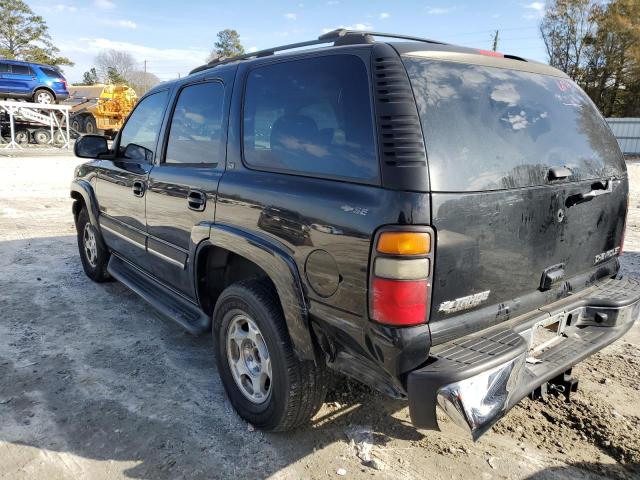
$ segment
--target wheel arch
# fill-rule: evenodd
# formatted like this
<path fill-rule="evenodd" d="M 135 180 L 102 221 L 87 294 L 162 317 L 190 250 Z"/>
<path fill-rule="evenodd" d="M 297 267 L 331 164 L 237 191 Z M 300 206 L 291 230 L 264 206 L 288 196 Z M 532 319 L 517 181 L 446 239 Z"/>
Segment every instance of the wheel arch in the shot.
<path fill-rule="evenodd" d="M 285 249 L 275 243 L 253 234 L 230 226 L 212 225 L 210 237 L 200 243 L 196 251 L 195 266 L 195 278 L 198 301 L 205 311 L 212 308 L 224 286 L 236 281 L 253 276 L 263 276 L 273 284 L 279 300 L 295 352 L 300 359 L 316 360 L 315 350 L 308 321 L 308 312 L 300 278 L 295 262 Z M 212 289 L 212 280 L 217 281 L 220 287 Z M 219 270 L 212 275 L 214 269 Z"/>
<path fill-rule="evenodd" d="M 90 183 L 85 180 L 80 179 L 76 179 L 71 182 L 70 195 L 72 199 L 74 199 L 72 210 L 74 217 L 74 223 L 77 222 L 78 215 L 82 207 L 86 207 L 91 222 L 96 228 L 98 240 L 103 248 L 106 248 L 99 226 L 98 218 L 99 216 L 98 208 L 93 189 Z"/>
<path fill-rule="evenodd" d="M 47 86 L 40 85 L 35 88 L 34 89 L 31 96 L 33 101 L 36 94 L 39 90 L 44 90 L 48 92 L 53 96 L 54 102 L 57 101 L 57 96 L 55 92 L 49 87 Z"/>

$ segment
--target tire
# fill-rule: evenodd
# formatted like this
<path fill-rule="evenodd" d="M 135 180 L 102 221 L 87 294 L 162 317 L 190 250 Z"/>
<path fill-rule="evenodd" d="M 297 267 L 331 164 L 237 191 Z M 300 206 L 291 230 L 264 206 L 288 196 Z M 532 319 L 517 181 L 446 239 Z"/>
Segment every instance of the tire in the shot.
<path fill-rule="evenodd" d="M 65 134 L 61 131 L 59 130 L 54 131 L 53 142 L 56 145 L 62 145 L 66 143 L 66 138 Z"/>
<path fill-rule="evenodd" d="M 55 96 L 49 91 L 45 89 L 39 89 L 34 92 L 33 98 L 33 103 L 50 104 L 56 104 Z"/>
<path fill-rule="evenodd" d="M 229 399 L 240 416 L 258 428 L 273 431 L 288 431 L 308 422 L 320 408 L 325 398 L 329 377 L 326 367 L 310 361 L 300 361 L 295 355 L 277 295 L 272 286 L 264 280 L 250 279 L 233 284 L 224 290 L 217 301 L 213 315 L 213 337 L 218 370 Z M 243 387 L 240 383 L 257 385 L 262 394 L 261 398 L 250 393 L 256 389 Z M 239 332 L 249 348 L 240 349 L 237 340 Z M 265 370 L 270 370 L 268 388 L 264 388 L 267 382 L 262 381 Z M 238 375 L 237 365 L 245 365 L 245 374 Z M 248 374 L 260 371 L 258 380 Z M 244 321 L 247 326 L 246 333 L 242 327 Z M 269 359 L 271 368 L 265 368 Z M 260 363 L 260 370 L 253 368 Z M 257 327 L 257 334 L 252 327 Z"/>
<path fill-rule="evenodd" d="M 14 135 L 15 141 L 19 144 L 28 144 L 30 141 L 30 135 L 28 130 L 24 129 L 19 129 L 15 131 L 15 137 Z"/>
<path fill-rule="evenodd" d="M 83 129 L 86 134 L 98 135 L 102 135 L 102 133 L 97 127 L 96 119 L 91 115 L 87 115 L 84 120 L 84 124 Z"/>
<path fill-rule="evenodd" d="M 39 129 L 34 132 L 33 132 L 32 136 L 36 144 L 43 145 L 44 145 L 48 144 L 51 139 L 51 135 L 49 130 L 43 129 Z"/>
<path fill-rule="evenodd" d="M 78 134 L 80 134 L 84 133 L 84 123 L 82 118 L 78 116 L 76 116 L 71 120 L 70 125 L 71 129 L 75 130 Z"/>
<path fill-rule="evenodd" d="M 96 282 L 103 282 L 110 279 L 107 269 L 110 253 L 102 247 L 98 240 L 96 227 L 91 224 L 86 208 L 84 206 L 80 211 L 76 223 L 77 239 L 80 257 L 85 274 L 91 279 Z M 85 239 L 85 235 L 89 236 L 93 233 L 93 248 L 91 245 L 90 238 Z"/>

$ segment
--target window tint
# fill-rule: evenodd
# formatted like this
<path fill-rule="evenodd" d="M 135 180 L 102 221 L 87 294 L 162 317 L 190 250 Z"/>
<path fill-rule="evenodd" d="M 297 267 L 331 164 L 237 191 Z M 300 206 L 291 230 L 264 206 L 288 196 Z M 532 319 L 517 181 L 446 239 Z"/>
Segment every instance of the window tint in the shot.
<path fill-rule="evenodd" d="M 8 64 L 4 63 L 0 63 L 0 73 L 7 73 L 9 71 L 9 67 Z"/>
<path fill-rule="evenodd" d="M 134 160 L 152 162 L 153 158 L 159 131 L 163 118 L 163 114 L 167 101 L 168 92 L 166 90 L 146 96 L 136 107 L 129 118 L 121 133 L 119 152 L 120 156 Z"/>
<path fill-rule="evenodd" d="M 49 78 L 53 79 L 57 79 L 62 77 L 62 74 L 58 71 L 50 68 L 40 67 L 41 71 Z"/>
<path fill-rule="evenodd" d="M 350 55 L 335 55 L 280 63 L 257 68 L 250 73 L 247 82 L 243 126 L 244 158 L 249 165 L 263 168 L 288 171 L 299 173 L 353 178 L 370 181 L 377 179 L 379 170 L 375 147 L 367 73 L 364 63 L 357 57 Z"/>
<path fill-rule="evenodd" d="M 222 84 L 216 82 L 199 84 L 185 87 L 180 93 L 172 118 L 165 161 L 168 164 L 193 163 L 216 163 L 220 160 L 222 131 L 224 90 Z"/>
<path fill-rule="evenodd" d="M 408 57 L 404 59 L 411 80 L 418 105 L 427 148 L 432 189 L 438 191 L 473 191 L 506 189 L 546 184 L 549 168 L 563 165 L 572 171 L 572 179 L 577 181 L 619 175 L 623 170 L 618 145 L 605 122 L 584 92 L 572 82 L 563 78 L 513 70 Z"/>
<path fill-rule="evenodd" d="M 15 74 L 28 75 L 32 74 L 32 71 L 29 66 L 12 64 L 12 73 Z"/>

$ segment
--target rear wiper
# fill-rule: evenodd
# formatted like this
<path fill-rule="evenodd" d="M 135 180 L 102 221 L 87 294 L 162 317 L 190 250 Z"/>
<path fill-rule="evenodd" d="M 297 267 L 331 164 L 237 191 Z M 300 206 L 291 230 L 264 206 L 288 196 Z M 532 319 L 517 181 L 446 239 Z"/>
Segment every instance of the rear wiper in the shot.
<path fill-rule="evenodd" d="M 551 167 L 548 171 L 547 177 L 548 181 L 552 181 L 564 179 L 572 175 L 572 171 L 566 167 Z"/>
<path fill-rule="evenodd" d="M 610 193 L 612 192 L 612 180 L 602 181 L 596 182 L 591 185 L 591 191 L 584 193 L 575 194 L 567 197 L 565 204 L 567 208 L 571 207 L 578 204 L 587 202 L 598 196 Z"/>

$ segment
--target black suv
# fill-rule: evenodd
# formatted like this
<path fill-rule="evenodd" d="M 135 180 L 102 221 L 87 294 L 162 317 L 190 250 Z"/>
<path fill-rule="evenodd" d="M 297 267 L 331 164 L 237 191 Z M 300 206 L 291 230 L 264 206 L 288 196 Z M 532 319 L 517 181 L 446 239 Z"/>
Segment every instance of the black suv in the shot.
<path fill-rule="evenodd" d="M 395 398 L 408 398 L 412 420 L 417 427 L 437 428 L 436 405 L 477 438 L 525 395 L 546 390 L 576 390 L 570 367 L 626 333 L 640 313 L 640 285 L 636 280 L 617 277 L 627 208 L 628 181 L 623 157 L 607 125 L 587 96 L 562 71 L 521 58 L 396 35 L 336 30 L 315 40 L 208 63 L 187 77 L 159 85 L 141 99 L 109 150 L 104 137 L 84 136 L 75 145 L 76 156 L 93 159 L 77 168 L 71 189 L 81 259 L 86 274 L 96 282 L 116 278 L 194 335 L 212 331 L 219 373 L 232 403 L 241 416 L 262 429 L 287 430 L 308 421 L 320 408 L 327 388 L 328 368 L 350 376 Z"/>

